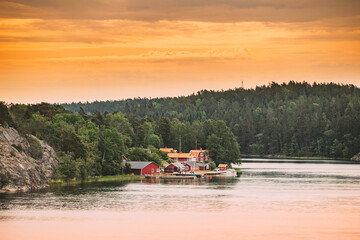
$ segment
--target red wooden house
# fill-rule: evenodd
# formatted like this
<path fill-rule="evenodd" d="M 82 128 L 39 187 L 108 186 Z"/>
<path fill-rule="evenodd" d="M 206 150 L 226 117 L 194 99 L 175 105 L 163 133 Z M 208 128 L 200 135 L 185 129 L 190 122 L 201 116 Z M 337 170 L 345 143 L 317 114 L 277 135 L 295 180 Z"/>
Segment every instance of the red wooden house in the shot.
<path fill-rule="evenodd" d="M 185 162 L 181 162 L 185 168 L 185 171 L 195 171 L 199 170 L 199 166 L 197 165 L 195 161 L 187 161 Z"/>
<path fill-rule="evenodd" d="M 193 156 L 189 153 L 168 153 L 168 157 L 172 159 L 173 161 L 177 162 L 177 161 L 181 162 L 188 161 L 195 161 L 195 157 Z"/>
<path fill-rule="evenodd" d="M 190 151 L 190 155 L 194 157 L 195 158 L 197 162 L 201 162 L 210 161 L 210 156 L 209 158 L 208 150 L 203 150 L 201 147 L 200 150 L 192 150 Z"/>
<path fill-rule="evenodd" d="M 164 172 L 166 173 L 170 173 L 184 171 L 185 167 L 180 163 L 173 163 L 169 164 L 169 165 L 165 167 Z"/>
<path fill-rule="evenodd" d="M 142 175 L 159 174 L 160 172 L 160 166 L 157 164 L 153 162 L 132 161 L 131 161 L 127 163 L 130 163 L 131 167 L 131 172 L 136 175 Z"/>
<path fill-rule="evenodd" d="M 211 170 L 211 168 L 209 164 L 205 163 L 196 163 L 196 164 L 199 168 L 199 170 Z"/>

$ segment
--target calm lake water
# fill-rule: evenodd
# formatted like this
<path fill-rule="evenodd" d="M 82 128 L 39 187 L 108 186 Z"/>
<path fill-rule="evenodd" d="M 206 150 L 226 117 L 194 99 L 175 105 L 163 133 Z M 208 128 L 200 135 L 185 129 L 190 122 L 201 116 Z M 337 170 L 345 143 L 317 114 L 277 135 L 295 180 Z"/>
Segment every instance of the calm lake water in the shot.
<path fill-rule="evenodd" d="M 321 161 L 316 163 L 309 161 L 279 163 L 275 160 L 252 159 L 245 161 L 242 165 L 243 172 L 240 178 L 232 179 L 217 178 L 196 180 L 118 182 L 104 183 L 93 183 L 60 187 L 54 187 L 41 191 L 0 195 L 0 239 L 101 239 L 233 239 L 360 239 L 360 165 L 333 161 Z"/>

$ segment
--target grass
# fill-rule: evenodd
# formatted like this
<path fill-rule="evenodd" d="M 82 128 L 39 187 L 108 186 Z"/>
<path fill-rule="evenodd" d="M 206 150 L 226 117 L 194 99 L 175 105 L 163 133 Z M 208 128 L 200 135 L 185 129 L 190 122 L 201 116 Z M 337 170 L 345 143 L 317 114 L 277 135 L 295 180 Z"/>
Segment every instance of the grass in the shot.
<path fill-rule="evenodd" d="M 81 183 L 100 182 L 122 181 L 136 180 L 140 180 L 142 177 L 138 175 L 115 175 L 113 176 L 103 176 L 87 178 L 83 180 L 79 179 L 63 180 L 54 180 L 50 182 L 49 183 L 50 186 L 67 185 L 77 184 Z"/>

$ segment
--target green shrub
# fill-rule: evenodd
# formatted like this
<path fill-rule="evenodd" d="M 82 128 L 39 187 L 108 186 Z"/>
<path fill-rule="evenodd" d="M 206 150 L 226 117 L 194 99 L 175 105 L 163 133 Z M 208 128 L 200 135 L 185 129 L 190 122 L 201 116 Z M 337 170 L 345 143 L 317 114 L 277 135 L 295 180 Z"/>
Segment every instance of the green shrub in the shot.
<path fill-rule="evenodd" d="M 16 155 L 14 151 L 12 150 L 11 149 L 10 155 L 11 157 L 15 157 Z"/>
<path fill-rule="evenodd" d="M 28 141 L 30 145 L 30 149 L 29 149 L 31 157 L 33 157 L 35 159 L 41 159 L 43 157 L 43 153 L 44 151 L 39 141 L 35 137 L 31 136 L 29 136 L 28 139 Z"/>
<path fill-rule="evenodd" d="M 22 146 L 19 144 L 12 144 L 12 148 L 13 147 L 19 151 L 17 152 L 23 152 Z"/>

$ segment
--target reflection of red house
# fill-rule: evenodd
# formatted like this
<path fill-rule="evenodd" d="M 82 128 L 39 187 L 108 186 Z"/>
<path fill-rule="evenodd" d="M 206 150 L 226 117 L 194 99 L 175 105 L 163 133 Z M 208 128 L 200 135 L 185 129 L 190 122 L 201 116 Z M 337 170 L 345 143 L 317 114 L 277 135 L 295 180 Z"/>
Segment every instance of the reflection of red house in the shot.
<path fill-rule="evenodd" d="M 131 161 L 127 163 L 130 163 L 131 167 L 131 172 L 136 175 L 142 175 L 159 174 L 160 172 L 160 166 L 157 164 L 153 162 L 147 162 L 135 161 Z"/>
<path fill-rule="evenodd" d="M 220 171 L 224 171 L 227 170 L 228 167 L 227 164 L 219 164 L 218 167 Z"/>
<path fill-rule="evenodd" d="M 202 150 L 202 148 L 199 149 L 201 150 L 191 150 L 190 152 L 191 156 L 195 157 L 195 158 L 197 162 L 201 162 L 210 161 L 210 158 L 207 150 Z"/>
<path fill-rule="evenodd" d="M 181 161 L 179 162 L 188 161 L 195 161 L 195 158 L 189 153 L 168 153 L 168 157 L 172 159 L 174 161 Z"/>

